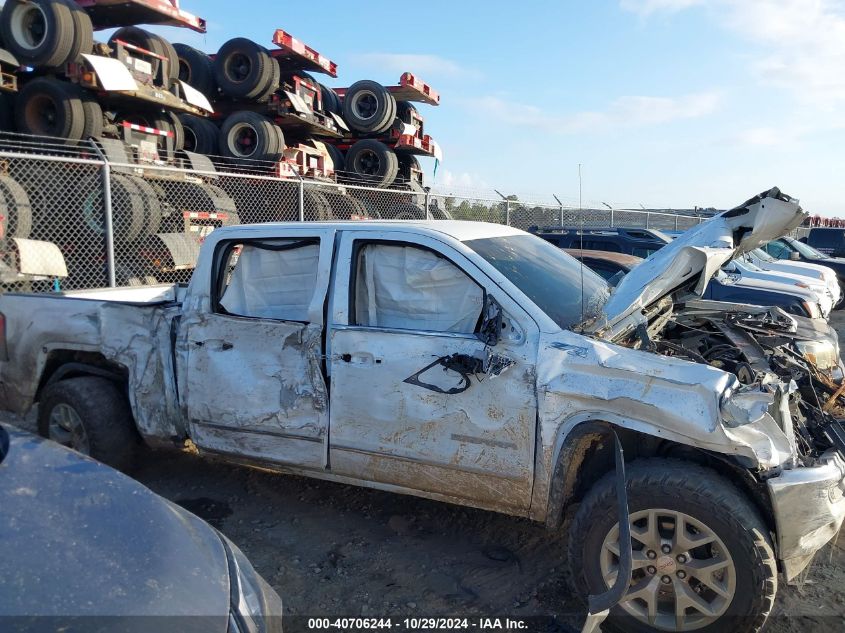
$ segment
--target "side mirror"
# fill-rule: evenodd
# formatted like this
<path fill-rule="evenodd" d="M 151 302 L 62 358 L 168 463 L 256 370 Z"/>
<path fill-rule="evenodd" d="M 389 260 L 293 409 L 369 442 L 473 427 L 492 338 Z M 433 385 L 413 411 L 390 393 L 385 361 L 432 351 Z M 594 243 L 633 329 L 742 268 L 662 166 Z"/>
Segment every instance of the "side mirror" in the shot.
<path fill-rule="evenodd" d="M 800 261 L 800 254 L 797 252 L 791 252 L 789 258 L 790 260 L 795 261 Z"/>
<path fill-rule="evenodd" d="M 499 342 L 500 335 L 502 328 L 502 310 L 500 304 L 491 296 L 485 293 L 485 299 L 482 314 L 482 319 L 481 326 L 477 334 L 478 338 L 488 346 L 493 347 Z"/>

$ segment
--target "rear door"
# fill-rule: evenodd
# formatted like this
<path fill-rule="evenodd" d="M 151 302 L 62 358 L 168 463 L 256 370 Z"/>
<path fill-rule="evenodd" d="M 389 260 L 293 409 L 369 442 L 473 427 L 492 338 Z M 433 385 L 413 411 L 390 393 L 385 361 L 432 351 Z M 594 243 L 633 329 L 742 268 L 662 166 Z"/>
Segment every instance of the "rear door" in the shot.
<path fill-rule="evenodd" d="M 369 480 L 443 498 L 518 513 L 527 511 L 532 486 L 536 422 L 535 368 L 538 328 L 526 313 L 457 251 L 432 238 L 398 231 L 368 232 L 345 232 L 339 249 L 330 332 L 331 412 L 330 462 L 332 473 Z M 477 335 L 487 294 L 501 303 L 504 316 L 501 341 L 489 347 Z M 475 358 L 487 364 L 487 370 L 472 366 Z"/>
<path fill-rule="evenodd" d="M 192 439 L 201 449 L 318 469 L 325 466 L 328 419 L 328 397 L 322 370 L 323 315 L 331 263 L 334 232 L 326 229 L 294 230 L 291 238 L 253 238 L 218 243 L 210 281 L 211 295 L 200 299 L 207 303 L 185 322 L 188 353 L 182 398 L 187 408 Z"/>

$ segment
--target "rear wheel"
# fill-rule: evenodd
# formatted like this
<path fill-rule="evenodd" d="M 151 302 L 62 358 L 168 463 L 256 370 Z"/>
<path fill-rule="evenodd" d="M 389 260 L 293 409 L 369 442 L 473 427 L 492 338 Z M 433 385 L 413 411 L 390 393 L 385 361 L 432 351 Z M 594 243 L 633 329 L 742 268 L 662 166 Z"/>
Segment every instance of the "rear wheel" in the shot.
<path fill-rule="evenodd" d="M 116 468 L 124 469 L 130 466 L 139 441 L 128 402 L 115 383 L 105 378 L 85 376 L 60 381 L 47 387 L 41 395 L 38 411 L 38 430 L 41 435 Z"/>
<path fill-rule="evenodd" d="M 348 125 L 357 131 L 364 133 L 380 133 L 386 131 L 392 124 L 396 116 L 396 101 L 384 86 L 373 81 L 363 80 L 354 83 L 346 92 L 343 102 L 343 116 Z"/>
<path fill-rule="evenodd" d="M 66 63 L 74 47 L 75 22 L 71 11 L 67 4 L 53 0 L 31 0 L 24 2 L 9 0 L 4 4 L 0 18 L 0 32 L 7 48 L 16 56 L 21 63 L 41 67 L 57 68 Z"/>
<path fill-rule="evenodd" d="M 185 44 L 178 43 L 173 45 L 179 61 L 178 78 L 210 98 L 213 98 L 217 90 L 214 74 L 213 62 L 209 56 L 203 52 Z"/>
<path fill-rule="evenodd" d="M 355 143 L 347 152 L 345 159 L 345 169 L 359 178 L 374 186 L 388 186 L 395 181 L 398 171 L 398 159 L 395 152 L 382 143 L 372 139 L 363 139 Z"/>
<path fill-rule="evenodd" d="M 179 118 L 182 124 L 184 131 L 184 149 L 191 152 L 208 155 L 213 155 L 218 153 L 218 147 L 220 131 L 214 123 L 206 118 L 188 114 L 180 114 Z"/>
<path fill-rule="evenodd" d="M 232 158 L 274 162 L 281 159 L 284 148 L 283 137 L 279 128 L 267 117 L 248 111 L 234 112 L 225 121 L 221 129 L 219 139 L 219 148 L 222 155 Z"/>
<path fill-rule="evenodd" d="M 275 75 L 274 67 L 278 65 L 263 47 L 252 41 L 245 38 L 233 38 L 222 45 L 214 61 L 215 81 L 225 95 L 235 98 L 253 99 L 265 93 L 272 82 Z"/>
<path fill-rule="evenodd" d="M 70 10 L 74 28 L 73 43 L 67 61 L 74 62 L 78 60 L 81 56 L 92 52 L 94 43 L 93 30 L 92 22 L 88 13 L 84 10 L 73 0 L 63 0 Z"/>
<path fill-rule="evenodd" d="M 109 45 L 115 47 L 118 40 L 128 43 L 153 53 L 167 60 L 166 67 L 161 74 L 162 87 L 167 90 L 179 75 L 178 57 L 171 44 L 163 38 L 146 30 L 133 26 L 128 26 L 118 29 L 109 40 Z"/>
<path fill-rule="evenodd" d="M 634 571 L 627 595 L 611 612 L 606 628 L 616 631 L 724 631 L 755 632 L 761 629 L 773 605 L 777 587 L 777 569 L 768 528 L 750 502 L 729 482 L 711 470 L 686 462 L 656 459 L 630 463 L 627 474 Z M 620 552 L 614 476 L 613 472 L 599 481 L 582 501 L 570 530 L 569 556 L 573 578 L 583 593 L 601 594 L 614 583 L 618 569 Z"/>
<path fill-rule="evenodd" d="M 19 131 L 28 134 L 47 136 L 74 141 L 81 140 L 85 125 L 85 114 L 81 97 L 62 82 L 52 78 L 40 77 L 28 82 L 19 94 L 16 112 L 16 123 Z"/>

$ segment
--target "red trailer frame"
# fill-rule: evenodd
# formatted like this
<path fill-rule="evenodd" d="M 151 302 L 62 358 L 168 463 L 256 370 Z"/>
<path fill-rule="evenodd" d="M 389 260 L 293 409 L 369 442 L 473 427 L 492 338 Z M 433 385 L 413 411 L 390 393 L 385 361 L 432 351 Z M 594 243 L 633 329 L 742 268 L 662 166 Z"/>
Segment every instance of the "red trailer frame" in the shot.
<path fill-rule="evenodd" d="M 206 33 L 206 20 L 179 8 L 179 0 L 74 0 L 77 4 L 84 8 L 91 18 L 95 31 L 109 28 L 142 24 L 153 25 L 164 25 L 188 28 L 197 32 Z"/>

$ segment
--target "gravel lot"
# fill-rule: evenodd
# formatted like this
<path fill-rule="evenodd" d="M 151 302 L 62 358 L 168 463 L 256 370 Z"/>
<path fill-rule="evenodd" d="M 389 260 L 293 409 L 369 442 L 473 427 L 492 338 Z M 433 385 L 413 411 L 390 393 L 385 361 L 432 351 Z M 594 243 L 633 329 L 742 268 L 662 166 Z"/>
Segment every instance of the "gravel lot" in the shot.
<path fill-rule="evenodd" d="M 526 520 L 389 493 L 256 470 L 184 455 L 150 453 L 133 475 L 155 491 L 206 518 L 239 545 L 285 601 L 285 614 L 304 616 L 418 616 L 453 615 L 503 617 L 556 616 L 556 621 L 542 624 L 545 631 L 565 630 L 567 625 L 580 628 L 585 610 L 567 589 L 563 539 Z M 800 583 L 782 587 L 767 631 L 842 631 L 845 623 L 845 538 L 842 547 L 833 544 L 822 551 Z M 286 630 L 305 630 L 306 620 L 292 617 L 286 624 Z M 845 315 L 836 312 L 833 324 L 845 332 Z"/>

